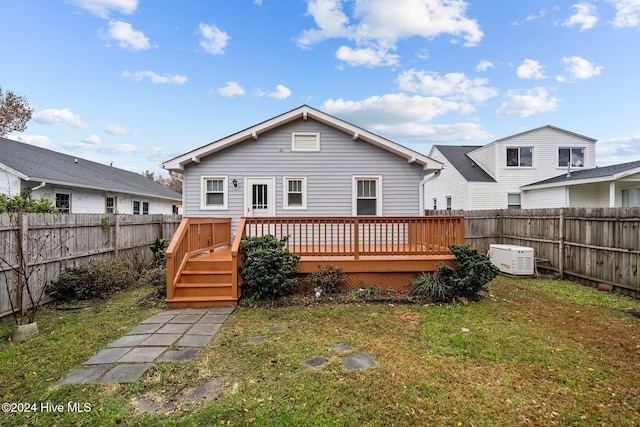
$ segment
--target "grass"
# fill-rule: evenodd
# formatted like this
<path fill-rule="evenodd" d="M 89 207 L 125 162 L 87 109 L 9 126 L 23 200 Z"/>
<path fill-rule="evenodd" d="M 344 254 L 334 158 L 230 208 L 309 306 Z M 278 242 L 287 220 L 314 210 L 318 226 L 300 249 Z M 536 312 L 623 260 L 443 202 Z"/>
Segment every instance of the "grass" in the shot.
<path fill-rule="evenodd" d="M 54 388 L 53 384 L 158 308 L 139 308 L 139 303 L 150 291 L 143 289 L 122 293 L 106 303 L 81 311 L 46 310 L 40 314 L 41 335 L 23 344 L 0 342 L 0 392 L 3 402 L 90 403 L 91 413 L 67 413 L 0 414 L 1 425 L 349 425 L 422 425 L 483 426 L 524 425 L 640 425 L 640 320 L 623 309 L 640 309 L 640 301 L 603 293 L 569 282 L 498 277 L 489 287 L 490 295 L 476 303 L 451 305 L 357 304 L 323 304 L 304 307 L 240 307 L 194 361 L 183 363 L 157 363 L 141 380 L 129 385 L 77 385 Z M 201 406 L 183 405 L 166 415 L 138 414 L 131 401 L 142 394 L 160 401 L 170 401 L 182 389 L 199 385 L 215 377 L 226 385 L 219 399 Z M 330 349 L 339 342 L 355 346 L 354 352 L 367 351 L 378 364 L 376 370 L 344 371 L 339 355 Z M 330 360 L 321 370 L 310 370 L 300 363 L 317 354 Z M 266 336 L 265 344 L 247 344 L 250 337 Z M 268 332 L 268 326 L 286 326 L 285 333 Z M 0 335 L 8 334 L 12 324 L 0 324 Z"/>

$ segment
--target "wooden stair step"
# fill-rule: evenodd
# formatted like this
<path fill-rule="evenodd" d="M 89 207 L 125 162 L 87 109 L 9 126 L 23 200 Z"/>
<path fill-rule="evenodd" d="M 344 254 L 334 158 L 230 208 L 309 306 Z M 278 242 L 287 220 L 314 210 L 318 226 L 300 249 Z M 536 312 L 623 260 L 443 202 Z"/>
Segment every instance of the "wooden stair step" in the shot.
<path fill-rule="evenodd" d="M 169 308 L 199 308 L 212 307 L 237 306 L 237 298 L 225 296 L 224 297 L 216 296 L 211 296 L 209 297 L 176 297 L 166 300 L 167 306 Z"/>
<path fill-rule="evenodd" d="M 180 279 L 180 283 L 226 283 L 232 281 L 232 275 L 231 271 L 213 271 L 207 272 L 201 271 L 187 270 L 182 272 Z"/>

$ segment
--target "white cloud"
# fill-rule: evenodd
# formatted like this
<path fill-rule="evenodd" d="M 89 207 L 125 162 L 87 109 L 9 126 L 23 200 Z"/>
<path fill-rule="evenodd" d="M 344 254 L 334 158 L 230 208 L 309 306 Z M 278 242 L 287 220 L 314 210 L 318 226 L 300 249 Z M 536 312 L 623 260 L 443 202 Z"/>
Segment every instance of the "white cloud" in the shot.
<path fill-rule="evenodd" d="M 542 18 L 548 14 L 548 10 L 544 8 L 537 13 L 538 14 L 533 14 L 526 17 L 523 21 L 519 22 L 512 22 L 511 25 L 517 26 L 526 23 L 537 20 Z"/>
<path fill-rule="evenodd" d="M 593 77 L 597 75 L 602 71 L 603 67 L 594 65 L 585 59 L 577 56 L 563 58 L 562 62 L 566 65 L 566 70 L 573 75 L 574 78 L 581 79 L 587 79 Z"/>
<path fill-rule="evenodd" d="M 388 57 L 379 53 L 395 49 L 397 41 L 404 38 L 419 37 L 431 39 L 444 34 L 452 35 L 455 40 L 463 39 L 466 46 L 478 45 L 484 36 L 477 21 L 466 16 L 467 3 L 461 0 L 451 1 L 417 0 L 355 0 L 351 9 L 351 3 L 344 0 L 308 0 L 308 15 L 313 16 L 317 27 L 303 31 L 296 41 L 299 47 L 308 48 L 314 44 L 333 38 L 342 38 L 354 41 L 358 45 L 354 48 L 341 48 L 339 59 L 347 58 L 353 66 L 361 63 L 368 66 L 379 65 L 386 65 L 393 56 Z M 381 56 L 387 59 L 376 64 L 371 58 Z M 349 4 L 352 17 L 346 15 L 343 6 Z M 370 58 L 353 61 L 357 54 Z"/>
<path fill-rule="evenodd" d="M 494 67 L 494 65 L 492 62 L 485 60 L 481 60 L 476 67 L 476 71 L 483 72 L 488 70 L 489 69 Z"/>
<path fill-rule="evenodd" d="M 138 71 L 134 72 L 124 71 L 120 74 L 124 77 L 131 78 L 135 81 L 140 81 L 147 78 L 154 84 L 183 84 L 187 81 L 187 77 L 183 76 L 177 74 L 172 76 L 168 74 L 160 75 L 152 71 Z"/>
<path fill-rule="evenodd" d="M 91 145 L 100 145 L 102 142 L 100 138 L 97 135 L 93 134 L 83 139 L 83 143 L 84 142 Z"/>
<path fill-rule="evenodd" d="M 464 73 L 448 73 L 442 76 L 435 72 L 428 72 L 411 69 L 400 74 L 398 78 L 398 83 L 401 90 L 428 96 L 440 96 L 449 97 L 450 100 L 461 100 L 479 102 L 486 100 L 498 94 L 496 90 L 486 86 L 488 80 L 479 78 L 471 79 L 467 77 Z"/>
<path fill-rule="evenodd" d="M 66 125 L 77 128 L 82 129 L 88 128 L 88 125 L 81 120 L 80 116 L 74 113 L 70 109 L 66 108 L 64 109 L 47 109 L 36 112 L 33 116 L 33 120 L 39 123 L 51 125 L 55 126 Z"/>
<path fill-rule="evenodd" d="M 7 138 L 43 148 L 52 150 L 55 149 L 55 146 L 49 137 L 42 135 L 37 135 L 15 134 L 10 134 Z"/>
<path fill-rule="evenodd" d="M 559 100 L 558 98 L 550 97 L 546 89 L 541 87 L 537 87 L 522 94 L 516 91 L 512 91 L 508 92 L 509 99 L 503 103 L 501 107 L 495 113 L 499 115 L 511 115 L 523 117 L 527 117 L 534 114 L 556 110 Z"/>
<path fill-rule="evenodd" d="M 517 68 L 517 76 L 522 79 L 535 79 L 537 80 L 546 78 L 543 71 L 543 66 L 537 61 L 529 59 L 525 59 L 522 65 Z"/>
<path fill-rule="evenodd" d="M 199 44 L 206 52 L 215 55 L 223 54 L 230 38 L 227 33 L 219 29 L 217 26 L 200 23 L 199 27 L 201 38 Z"/>
<path fill-rule="evenodd" d="M 126 14 L 130 14 L 134 13 L 138 5 L 138 0 L 67 0 L 68 3 L 75 5 L 92 13 L 106 19 L 111 11 L 115 11 Z"/>
<path fill-rule="evenodd" d="M 640 134 L 628 137 L 619 137 L 599 140 L 596 146 L 597 164 L 601 166 L 620 163 L 624 163 L 635 160 L 640 158 Z"/>
<path fill-rule="evenodd" d="M 105 131 L 110 134 L 115 135 L 125 135 L 129 133 L 130 133 L 128 129 L 123 126 L 116 124 L 109 124 L 105 127 Z"/>
<path fill-rule="evenodd" d="M 613 26 L 621 28 L 626 27 L 635 27 L 640 25 L 640 0 L 609 0 L 609 2 L 613 4 L 616 9 L 616 15 L 613 22 Z"/>
<path fill-rule="evenodd" d="M 288 98 L 291 94 L 291 90 L 285 86 L 280 84 L 276 86 L 276 91 L 268 93 L 266 96 L 278 99 L 284 99 Z"/>
<path fill-rule="evenodd" d="M 480 140 L 486 140 L 492 138 L 492 135 L 482 128 L 479 124 L 473 123 L 437 124 L 429 124 L 412 122 L 393 125 L 375 125 L 371 128 L 381 134 L 398 139 L 409 140 L 417 142 L 454 142 Z"/>
<path fill-rule="evenodd" d="M 241 85 L 234 81 L 230 81 L 223 87 L 216 90 L 220 95 L 228 97 L 240 96 L 245 94 L 245 90 Z"/>
<path fill-rule="evenodd" d="M 567 27 L 576 26 L 580 26 L 580 31 L 588 30 L 594 27 L 597 22 L 599 18 L 597 12 L 596 6 L 586 3 L 579 3 L 572 5 L 572 8 L 576 10 L 576 13 L 566 20 L 562 25 Z"/>
<path fill-rule="evenodd" d="M 341 46 L 336 53 L 336 58 L 353 66 L 365 66 L 370 67 L 384 65 L 397 65 L 399 56 L 390 54 L 385 50 L 381 49 L 375 50 L 372 48 L 361 48 L 353 49 L 346 46 Z"/>
<path fill-rule="evenodd" d="M 120 21 L 109 21 L 109 27 L 108 34 L 102 36 L 104 38 L 116 41 L 119 47 L 130 50 L 135 51 L 145 50 L 150 48 L 149 39 L 145 36 L 143 32 L 134 30 L 131 24 Z"/>

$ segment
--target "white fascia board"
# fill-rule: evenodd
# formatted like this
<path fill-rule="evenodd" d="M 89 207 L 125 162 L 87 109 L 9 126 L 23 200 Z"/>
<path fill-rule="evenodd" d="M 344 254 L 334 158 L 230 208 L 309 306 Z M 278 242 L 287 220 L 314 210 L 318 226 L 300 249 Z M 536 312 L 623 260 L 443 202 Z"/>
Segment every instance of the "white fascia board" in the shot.
<path fill-rule="evenodd" d="M 30 177 L 10 167 L 9 167 L 2 163 L 0 163 L 0 169 L 4 170 L 14 175 L 23 180 L 29 181 Z"/>

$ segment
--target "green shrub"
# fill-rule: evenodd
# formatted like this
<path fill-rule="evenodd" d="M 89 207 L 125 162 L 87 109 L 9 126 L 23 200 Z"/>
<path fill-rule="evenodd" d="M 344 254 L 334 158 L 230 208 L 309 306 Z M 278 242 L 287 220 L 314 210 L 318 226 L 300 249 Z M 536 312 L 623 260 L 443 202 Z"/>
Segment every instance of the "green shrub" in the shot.
<path fill-rule="evenodd" d="M 0 194 L 0 213 L 11 212 L 47 213 L 58 213 L 58 210 L 52 202 L 52 201 L 46 198 L 42 198 L 39 200 L 33 199 L 31 195 L 32 191 L 29 187 L 22 190 L 20 195 L 16 195 L 11 197 L 5 194 Z"/>
<path fill-rule="evenodd" d="M 415 279 L 412 285 L 412 293 L 430 298 L 435 302 L 445 302 L 457 297 L 463 297 L 477 300 L 480 292 L 486 291 L 486 284 L 495 278 L 499 271 L 491 262 L 487 256 L 479 253 L 467 245 L 449 245 L 450 249 L 456 258 L 457 270 L 445 265 L 440 265 L 433 275 L 423 275 Z"/>
<path fill-rule="evenodd" d="M 166 298 L 167 290 L 167 283 L 166 268 L 162 267 L 155 267 L 146 270 L 142 272 L 140 279 L 137 281 L 142 285 L 151 285 L 155 289 L 154 296 L 162 299 Z"/>
<path fill-rule="evenodd" d="M 62 300 L 87 300 L 96 298 L 101 299 L 108 297 L 120 290 L 132 287 L 135 283 L 135 276 L 126 263 L 120 259 L 115 258 L 107 260 L 93 261 L 68 270 L 61 274 L 56 281 L 47 286 L 46 292 L 51 295 Z"/>
<path fill-rule="evenodd" d="M 243 296 L 250 301 L 255 301 L 267 299 L 276 299 L 281 295 L 291 292 L 298 284 L 295 267 L 300 259 L 298 255 L 290 253 L 285 247 L 287 237 L 280 240 L 271 235 L 266 235 L 258 237 L 243 238 L 240 249 L 242 265 L 239 270 L 243 280 Z"/>
<path fill-rule="evenodd" d="M 156 238 L 155 242 L 151 246 L 150 248 L 153 253 L 154 257 L 154 261 L 155 265 L 160 266 L 165 265 L 166 257 L 166 252 L 171 240 L 165 239 Z"/>
<path fill-rule="evenodd" d="M 346 282 L 348 276 L 344 272 L 342 266 L 328 265 L 307 275 L 305 281 L 314 291 L 324 293 L 336 293 L 342 285 Z"/>

